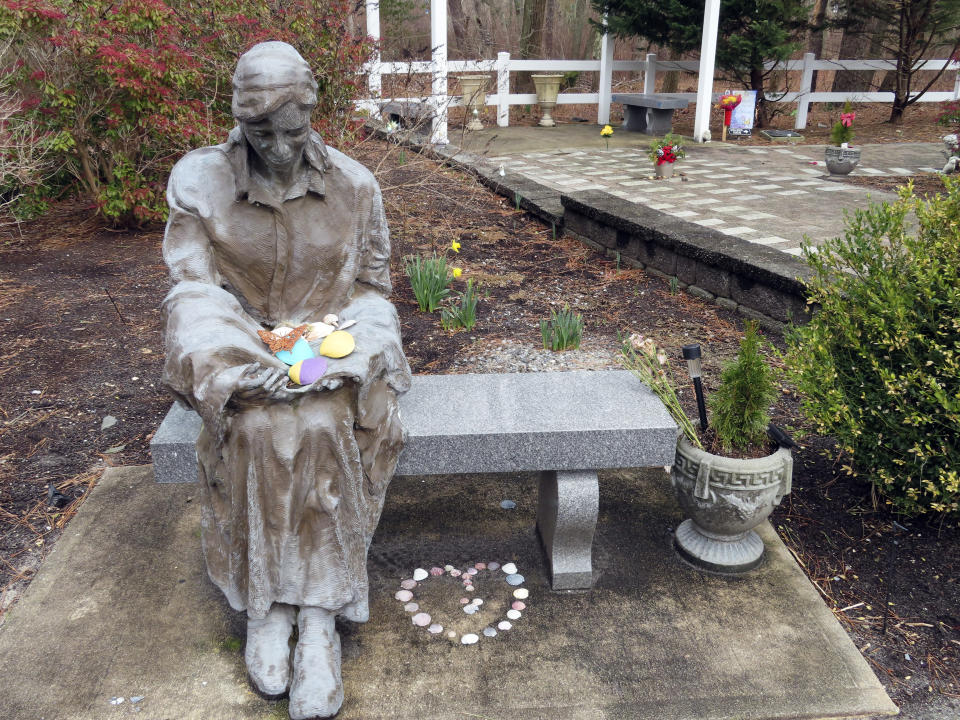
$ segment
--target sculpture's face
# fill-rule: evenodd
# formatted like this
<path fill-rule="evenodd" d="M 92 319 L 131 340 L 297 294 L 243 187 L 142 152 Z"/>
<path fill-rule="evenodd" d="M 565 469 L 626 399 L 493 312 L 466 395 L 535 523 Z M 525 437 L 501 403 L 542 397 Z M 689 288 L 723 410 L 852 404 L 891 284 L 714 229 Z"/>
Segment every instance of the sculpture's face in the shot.
<path fill-rule="evenodd" d="M 239 124 L 249 144 L 268 169 L 275 173 L 287 173 L 295 169 L 303 156 L 303 152 L 310 135 L 310 110 L 299 107 L 296 103 L 289 102 L 264 117 L 254 121 L 244 121 Z"/>

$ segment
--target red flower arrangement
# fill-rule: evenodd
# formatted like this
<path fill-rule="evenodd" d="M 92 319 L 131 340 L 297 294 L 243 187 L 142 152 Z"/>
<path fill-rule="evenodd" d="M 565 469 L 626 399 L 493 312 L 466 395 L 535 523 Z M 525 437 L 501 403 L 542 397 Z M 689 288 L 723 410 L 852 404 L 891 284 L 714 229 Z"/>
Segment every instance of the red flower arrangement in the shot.
<path fill-rule="evenodd" d="M 679 138 L 672 134 L 668 134 L 661 140 L 654 140 L 651 144 L 648 156 L 655 165 L 671 164 L 685 157 L 685 152 L 680 145 Z"/>

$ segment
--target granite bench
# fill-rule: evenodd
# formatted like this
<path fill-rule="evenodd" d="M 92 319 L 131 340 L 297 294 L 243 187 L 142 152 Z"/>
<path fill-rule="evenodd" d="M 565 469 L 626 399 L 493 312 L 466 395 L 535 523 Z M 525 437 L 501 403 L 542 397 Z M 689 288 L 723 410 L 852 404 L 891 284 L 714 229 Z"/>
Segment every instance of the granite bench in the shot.
<path fill-rule="evenodd" d="M 687 100 L 663 94 L 625 93 L 616 93 L 611 96 L 612 102 L 624 104 L 624 121 L 623 126 L 626 130 L 641 132 L 649 135 L 662 136 L 672 131 L 672 119 L 675 109 L 685 109 L 690 104 Z"/>
<path fill-rule="evenodd" d="M 435 111 L 431 104 L 425 101 L 413 100 L 390 101 L 380 107 L 380 118 L 385 121 L 393 121 L 404 127 L 421 127 L 430 123 L 435 115 Z"/>
<path fill-rule="evenodd" d="M 626 370 L 538 373 L 438 375 L 414 376 L 411 390 L 401 398 L 401 414 L 409 435 L 395 474 L 405 476 L 539 472 L 537 529 L 549 563 L 553 589 L 582 589 L 592 587 L 591 549 L 599 509 L 598 469 L 664 466 L 673 464 L 678 428 L 659 399 Z M 197 478 L 196 440 L 201 422 L 196 413 L 175 403 L 150 442 L 157 482 L 195 482 Z"/>

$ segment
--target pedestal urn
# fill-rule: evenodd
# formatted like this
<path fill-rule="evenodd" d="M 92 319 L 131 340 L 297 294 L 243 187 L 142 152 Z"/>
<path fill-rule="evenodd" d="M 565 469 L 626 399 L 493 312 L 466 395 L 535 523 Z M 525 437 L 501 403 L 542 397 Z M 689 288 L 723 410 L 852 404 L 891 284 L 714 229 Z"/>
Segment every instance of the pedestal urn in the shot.
<path fill-rule="evenodd" d="M 557 124 L 552 117 L 552 111 L 556 103 L 563 74 L 533 74 L 532 78 L 535 86 L 539 105 L 541 109 L 541 118 L 538 124 L 543 127 L 553 127 Z"/>
<path fill-rule="evenodd" d="M 483 126 L 479 116 L 486 104 L 486 96 L 485 91 L 488 77 L 481 75 L 459 76 L 463 100 L 468 118 L 466 129 L 471 131 L 482 130 Z"/>
<path fill-rule="evenodd" d="M 681 557 L 695 566 L 715 572 L 734 574 L 749 571 L 761 563 L 764 551 L 763 541 L 753 529 L 769 516 L 773 509 L 791 489 L 793 461 L 790 449 L 781 447 L 768 456 L 751 459 L 738 459 L 712 454 L 695 447 L 681 435 L 670 477 L 686 518 L 675 531 L 675 545 Z"/>

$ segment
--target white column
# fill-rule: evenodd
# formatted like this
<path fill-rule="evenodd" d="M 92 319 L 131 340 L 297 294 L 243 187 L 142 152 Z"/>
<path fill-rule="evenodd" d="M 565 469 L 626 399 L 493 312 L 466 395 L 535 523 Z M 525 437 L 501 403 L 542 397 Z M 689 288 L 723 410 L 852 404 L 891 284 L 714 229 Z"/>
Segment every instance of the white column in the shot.
<path fill-rule="evenodd" d="M 382 92 L 381 55 L 378 48 L 371 58 L 369 64 L 368 87 L 371 98 L 379 98 Z M 379 0 L 366 0 L 365 6 L 366 12 L 366 34 L 379 44 L 380 40 L 380 29 Z"/>
<path fill-rule="evenodd" d="M 643 93 L 648 94 L 652 94 L 656 92 L 656 81 L 657 67 L 656 69 L 657 55 L 654 53 L 647 53 L 645 61 L 646 63 L 644 79 Z"/>
<path fill-rule="evenodd" d="M 797 102 L 797 111 L 795 125 L 795 130 L 806 129 L 809 105 L 809 95 L 813 90 L 812 85 L 815 56 L 813 53 L 805 53 L 803 59 L 802 75 Z"/>
<path fill-rule="evenodd" d="M 431 142 L 437 144 L 445 144 L 449 143 L 447 131 L 448 127 L 447 116 L 448 105 L 447 86 L 447 0 L 431 0 L 430 14 L 431 18 L 432 78 L 432 102 L 435 115 L 432 124 Z"/>
<path fill-rule="evenodd" d="M 695 113 L 694 140 L 698 142 L 704 142 L 709 132 L 709 124 L 712 99 L 720 4 L 720 0 L 706 0 L 702 39 L 698 83 L 697 102 Z"/>
<path fill-rule="evenodd" d="M 509 71 L 510 53 L 506 52 L 499 52 L 497 56 L 496 66 L 497 74 L 497 93 L 498 97 L 497 106 L 497 124 L 501 127 L 507 127 L 509 124 L 509 81 L 510 75 Z"/>
<path fill-rule="evenodd" d="M 614 41 L 613 36 L 605 32 L 602 39 L 600 58 L 599 95 L 598 102 L 597 123 L 601 125 L 609 124 L 610 115 L 612 72 Z M 603 23 L 607 22 L 605 16 Z"/>
<path fill-rule="evenodd" d="M 960 69 L 958 69 L 955 81 L 953 96 L 954 100 L 960 100 Z"/>

